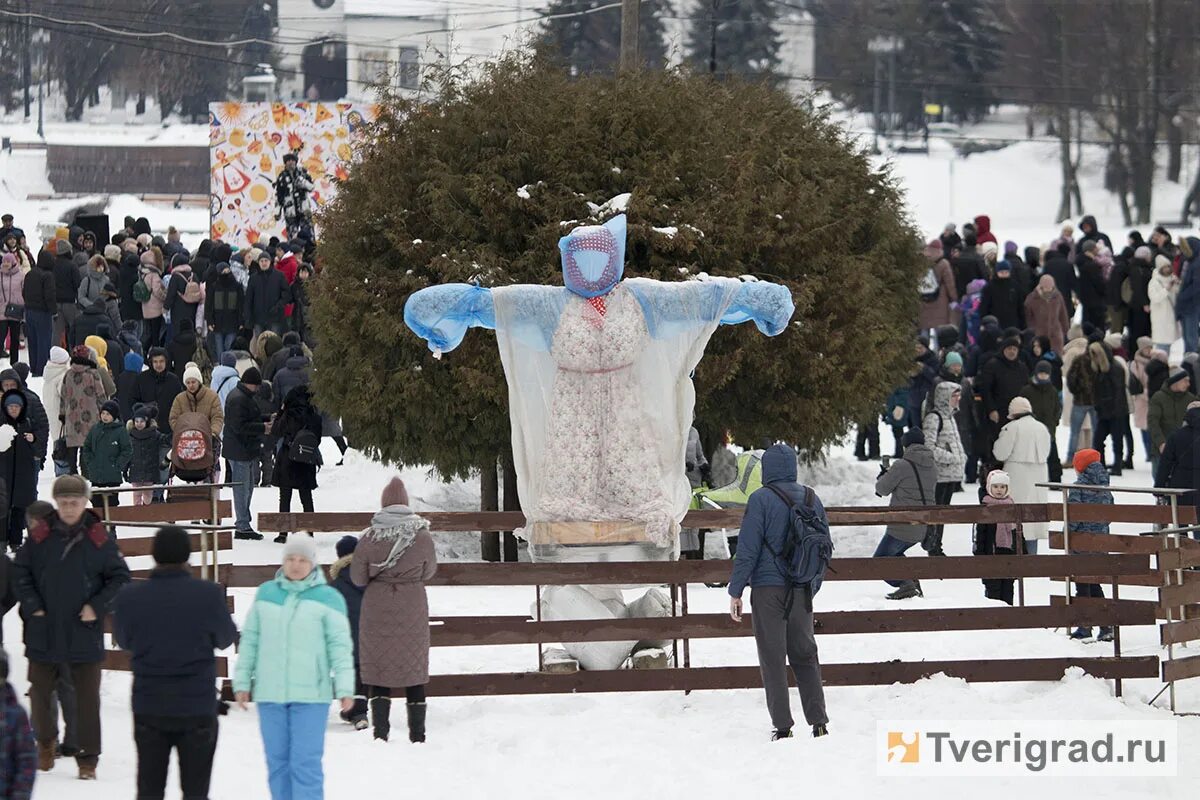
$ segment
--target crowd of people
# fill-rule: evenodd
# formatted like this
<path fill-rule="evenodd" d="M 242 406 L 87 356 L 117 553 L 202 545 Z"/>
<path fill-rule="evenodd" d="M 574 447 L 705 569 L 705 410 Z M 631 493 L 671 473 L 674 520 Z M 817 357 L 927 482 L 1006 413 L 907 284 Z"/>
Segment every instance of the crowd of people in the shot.
<path fill-rule="evenodd" d="M 237 483 L 234 495 L 238 538 L 261 539 L 251 524 L 250 501 L 256 485 L 279 487 L 279 510 L 288 511 L 295 493 L 305 511 L 312 511 L 321 437 L 332 437 L 344 456 L 348 447 L 337 419 L 314 408 L 310 391 L 314 338 L 308 322 L 307 282 L 313 278 L 314 244 L 307 240 L 255 242 L 239 250 L 222 241 L 205 240 L 190 254 L 174 228 L 155 236 L 148 219 L 125 217 L 124 227 L 103 243 L 90 230 L 62 225 L 34 256 L 11 215 L 3 215 L 0 231 L 0 353 L 11 365 L 0 374 L 0 427 L 11 426 L 16 433 L 13 446 L 0 451 L 0 472 L 10 493 L 10 514 L 0 526 L 0 534 L 13 552 L 22 544 L 25 511 L 36 498 L 37 481 L 49 457 L 56 475 L 82 473 L 97 490 L 133 485 L 135 505 L 163 501 L 165 484 L 173 477 L 192 481 L 220 479 L 222 455 L 229 479 Z M 44 379 L 40 397 L 27 385 L 31 377 Z M 119 505 L 120 493 L 108 492 L 108 504 Z"/>
<path fill-rule="evenodd" d="M 229 707 L 217 699 L 215 651 L 240 643 L 232 684 L 238 706 L 255 703 L 267 762 L 269 789 L 273 800 L 323 797 L 322 758 L 329 704 L 339 700 L 342 719 L 356 730 L 372 728 L 376 740 L 389 741 L 392 693 L 404 694 L 409 742 L 426 741 L 426 685 L 429 679 L 429 611 L 424 585 L 437 571 L 437 559 L 427 520 L 412 512 L 404 483 L 396 477 L 382 491 L 380 509 L 360 536 L 344 536 L 337 544 L 339 560 L 326 571 L 318 564 L 315 540 L 303 532 L 289 535 L 276 577 L 260 586 L 239 633 L 229 612 L 223 587 L 194 577 L 188 565 L 193 543 L 185 530 L 170 525 L 156 532 L 151 553 L 156 565 L 148 580 L 133 581 L 116 539 L 89 504 L 89 485 L 77 475 L 62 475 L 53 482 L 53 505 L 38 500 L 27 509 L 32 532 L 13 559 L 0 558 L 4 581 L 0 613 L 19 607 L 28 662 L 30 713 L 26 713 L 8 679 L 8 657 L 0 658 L 4 722 L 0 744 L 0 798 L 29 798 L 37 771 L 53 770 L 58 758 L 75 757 L 80 779 L 94 780 L 102 749 L 100 708 L 105 622 L 110 615 L 115 644 L 130 653 L 138 798 L 163 798 L 172 751 L 176 751 L 183 797 L 208 797 L 220 717 Z"/>
<path fill-rule="evenodd" d="M 1073 469 L 1079 487 L 1076 502 L 1111 502 L 1108 479 L 1135 468 L 1135 427 L 1156 486 L 1190 490 L 1180 502 L 1195 504 L 1200 476 L 1195 460 L 1200 438 L 1200 402 L 1195 394 L 1200 341 L 1200 238 L 1176 238 L 1159 226 L 1147 238 L 1132 230 L 1118 253 L 1090 215 L 1081 219 L 1079 238 L 1070 224 L 1046 247 L 1021 246 L 1010 240 L 1001 248 L 987 216 L 978 216 L 960 232 L 951 224 L 924 248 L 928 268 L 920 284 L 920 312 L 910 379 L 890 395 L 880 418 L 891 427 L 896 448 L 880 475 L 875 491 L 897 505 L 944 505 L 965 484 L 979 484 L 980 503 L 1046 503 L 1048 493 L 1037 484 L 1062 481 L 1064 470 Z M 1034 553 L 1049 534 L 1045 523 L 976 526 L 976 554 Z M 878 546 L 876 556 L 898 556 L 918 544 L 933 556 L 943 555 L 940 526 L 892 525 Z M 856 456 L 861 460 L 881 459 L 877 420 L 859 425 Z M 902 599 L 922 594 L 918 581 L 895 582 L 890 598 Z M 986 584 L 987 595 L 1012 603 L 1012 581 Z M 1069 426 L 1066 450 L 1060 457 L 1056 433 L 1063 421 Z M 1183 358 L 1173 364 L 1170 352 L 1182 338 Z M 1088 523 L 1071 524 L 1071 531 L 1095 532 Z M 1080 585 L 1079 592 L 1099 591 L 1099 586 Z"/>

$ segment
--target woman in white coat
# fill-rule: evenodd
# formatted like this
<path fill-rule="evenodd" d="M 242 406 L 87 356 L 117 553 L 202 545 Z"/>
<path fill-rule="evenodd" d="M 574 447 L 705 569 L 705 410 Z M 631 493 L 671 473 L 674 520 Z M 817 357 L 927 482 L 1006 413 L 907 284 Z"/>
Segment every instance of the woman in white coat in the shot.
<path fill-rule="evenodd" d="M 1047 503 L 1047 490 L 1036 485 L 1048 481 L 1047 461 L 1050 451 L 1050 434 L 1046 427 L 1033 416 L 1030 401 L 1024 397 L 1016 397 L 1009 404 L 1009 422 L 1001 429 L 993 450 L 994 457 L 1003 464 L 1010 477 L 1010 493 L 1015 503 Z M 1036 554 L 1039 540 L 1048 539 L 1049 524 L 1025 522 L 1024 527 L 1026 553 Z"/>
<path fill-rule="evenodd" d="M 1155 268 L 1148 286 L 1148 294 L 1150 302 L 1151 334 L 1156 347 L 1169 353 L 1171 345 L 1179 336 L 1178 326 L 1175 311 L 1175 303 L 1179 290 L 1179 281 L 1174 275 L 1170 260 L 1160 254 L 1155 260 Z"/>

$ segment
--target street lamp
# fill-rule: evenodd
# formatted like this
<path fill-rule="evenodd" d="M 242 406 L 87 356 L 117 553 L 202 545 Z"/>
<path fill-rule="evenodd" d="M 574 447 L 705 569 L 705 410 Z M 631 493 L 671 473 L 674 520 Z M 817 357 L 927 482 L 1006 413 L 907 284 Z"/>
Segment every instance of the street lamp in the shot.
<path fill-rule="evenodd" d="M 904 47 L 903 40 L 896 36 L 878 36 L 868 40 L 868 51 L 875 56 L 875 74 L 873 112 L 874 116 L 874 152 L 879 153 L 880 104 L 881 100 L 881 86 L 880 75 L 882 63 L 881 56 L 888 55 L 889 87 L 888 114 L 889 118 L 888 131 L 894 125 L 895 103 L 895 59 L 896 53 L 901 52 Z"/>

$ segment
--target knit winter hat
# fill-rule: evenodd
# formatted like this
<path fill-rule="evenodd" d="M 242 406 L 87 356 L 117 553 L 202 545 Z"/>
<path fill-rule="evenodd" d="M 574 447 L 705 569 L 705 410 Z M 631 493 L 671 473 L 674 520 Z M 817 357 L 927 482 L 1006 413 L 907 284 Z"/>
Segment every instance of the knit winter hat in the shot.
<path fill-rule="evenodd" d="M 173 525 L 162 527 L 156 532 L 152 547 L 152 554 L 157 565 L 182 565 L 188 563 L 191 551 L 191 542 L 188 533 L 181 528 Z"/>
<path fill-rule="evenodd" d="M 1122 347 L 1124 342 L 1122 334 L 1118 333 L 1110 333 L 1104 337 L 1104 341 L 1111 349 L 1116 350 Z"/>
<path fill-rule="evenodd" d="M 1143 245 L 1136 249 L 1134 255 L 1135 259 L 1147 261 L 1148 262 L 1152 260 L 1153 254 L 1151 250 L 1148 246 Z"/>
<path fill-rule="evenodd" d="M 133 407 L 131 419 L 135 420 L 140 419 L 146 420 L 147 422 L 155 418 L 157 411 L 155 406 L 146 404 L 137 404 Z"/>
<path fill-rule="evenodd" d="M 1082 473 L 1090 464 L 1101 462 L 1101 455 L 1096 449 L 1083 449 L 1076 452 L 1073 459 L 1073 466 L 1076 473 Z"/>
<path fill-rule="evenodd" d="M 990 241 L 979 246 L 980 253 L 985 256 L 990 253 L 997 253 L 999 249 L 998 245 L 994 242 Z"/>
<path fill-rule="evenodd" d="M 386 485 L 381 494 L 380 505 L 384 508 L 395 505 L 409 506 L 409 498 L 405 484 L 399 476 L 396 476 Z"/>
<path fill-rule="evenodd" d="M 1004 243 L 1004 252 L 1006 256 L 1017 253 L 1018 249 L 1018 245 L 1015 241 L 1009 240 Z"/>
<path fill-rule="evenodd" d="M 70 256 L 73 251 L 71 244 L 65 239 L 57 239 L 55 246 L 55 251 L 58 256 Z"/>
<path fill-rule="evenodd" d="M 915 445 L 925 445 L 925 438 L 922 430 L 915 428 L 905 433 L 902 438 L 902 446 L 906 448 Z"/>
<path fill-rule="evenodd" d="M 103 403 L 100 410 L 102 413 L 106 411 L 117 421 L 121 420 L 120 406 L 116 401 L 110 400 Z"/>
<path fill-rule="evenodd" d="M 995 485 L 1011 486 L 1010 477 L 1008 473 L 1000 469 L 995 469 L 987 476 L 987 487 L 990 488 Z"/>
<path fill-rule="evenodd" d="M 3 397 L 0 401 L 0 406 L 6 407 L 9 405 L 17 405 L 23 408 L 27 405 L 23 393 L 16 391 L 10 391 L 4 393 Z"/>
<path fill-rule="evenodd" d="M 0 263 L 5 267 L 15 266 L 18 262 L 17 255 L 11 252 L 5 252 L 0 259 Z"/>
<path fill-rule="evenodd" d="M 68 474 L 56 478 L 52 486 L 52 497 L 56 499 L 67 497 L 77 497 L 90 498 L 90 484 L 83 477 Z"/>
<path fill-rule="evenodd" d="M 121 260 L 122 252 L 120 246 L 113 244 L 104 246 L 103 255 L 106 261 L 117 263 Z"/>
<path fill-rule="evenodd" d="M 343 558 L 352 554 L 355 550 L 359 541 L 354 535 L 345 535 L 335 544 L 335 551 L 338 558 Z"/>
<path fill-rule="evenodd" d="M 1022 414 L 1032 414 L 1032 407 L 1030 402 L 1027 398 L 1018 396 L 1011 401 L 1008 408 L 1008 418 L 1011 420 Z"/>
<path fill-rule="evenodd" d="M 70 358 L 69 353 L 61 347 L 55 346 L 50 348 L 50 352 L 49 359 L 51 363 L 62 365 L 68 363 Z"/>
<path fill-rule="evenodd" d="M 1138 337 L 1136 342 L 1138 351 L 1152 347 L 1153 347 L 1153 339 L 1148 336 Z"/>
<path fill-rule="evenodd" d="M 201 371 L 194 362 L 188 362 L 183 373 L 183 381 L 185 384 L 190 380 L 195 380 L 202 385 L 204 383 Z"/>
<path fill-rule="evenodd" d="M 1176 367 L 1170 374 L 1167 383 L 1169 386 L 1182 381 L 1190 380 L 1190 377 L 1186 370 L 1181 367 Z"/>
<path fill-rule="evenodd" d="M 219 365 L 235 369 L 236 365 L 237 359 L 233 352 L 229 351 L 221 352 L 219 359 Z"/>
<path fill-rule="evenodd" d="M 1035 365 L 1035 374 L 1051 375 L 1053 371 L 1052 366 L 1048 361 L 1042 360 Z"/>
<path fill-rule="evenodd" d="M 1088 239 L 1081 244 L 1080 248 L 1083 253 L 1091 253 L 1097 250 L 1097 241 Z"/>
<path fill-rule="evenodd" d="M 932 259 L 939 259 L 943 257 L 944 251 L 941 241 L 938 239 L 932 239 L 925 245 L 924 252 L 925 257 Z"/>
<path fill-rule="evenodd" d="M 1014 336 L 1010 336 L 1003 339 L 1000 344 L 1001 351 L 1010 347 L 1020 348 L 1020 339 Z"/>
<path fill-rule="evenodd" d="M 316 566 L 317 560 L 317 551 L 315 539 L 306 533 L 292 533 L 288 538 L 284 546 L 281 559 L 285 561 L 292 556 L 302 557 Z"/>
<path fill-rule="evenodd" d="M 261 385 L 262 381 L 261 374 L 257 367 L 250 367 L 241 375 L 241 382 L 246 385 Z"/>
<path fill-rule="evenodd" d="M 962 356 L 958 352 L 952 351 L 945 356 L 945 366 L 951 366 L 956 365 L 961 367 L 963 364 Z"/>

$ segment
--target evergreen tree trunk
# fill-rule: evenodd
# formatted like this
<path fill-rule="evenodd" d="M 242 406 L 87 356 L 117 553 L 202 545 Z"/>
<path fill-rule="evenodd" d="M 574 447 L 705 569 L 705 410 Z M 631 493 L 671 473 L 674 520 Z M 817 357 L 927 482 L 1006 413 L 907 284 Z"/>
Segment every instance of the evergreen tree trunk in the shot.
<path fill-rule="evenodd" d="M 517 475 L 510 446 L 502 457 L 503 495 L 503 511 L 521 511 L 520 499 L 517 484 Z M 503 539 L 503 561 L 508 562 L 518 562 L 518 550 L 517 539 L 512 531 L 505 531 Z"/>
<path fill-rule="evenodd" d="M 483 465 L 480 470 L 481 490 L 481 511 L 499 511 L 499 482 L 497 461 L 493 461 Z M 499 533 L 483 531 L 481 535 L 481 559 L 490 562 L 499 562 L 501 557 Z"/>

